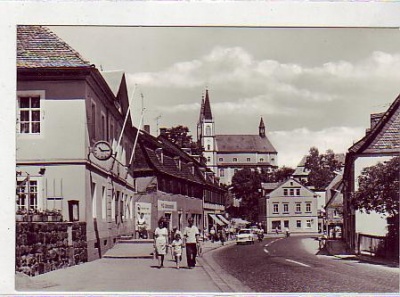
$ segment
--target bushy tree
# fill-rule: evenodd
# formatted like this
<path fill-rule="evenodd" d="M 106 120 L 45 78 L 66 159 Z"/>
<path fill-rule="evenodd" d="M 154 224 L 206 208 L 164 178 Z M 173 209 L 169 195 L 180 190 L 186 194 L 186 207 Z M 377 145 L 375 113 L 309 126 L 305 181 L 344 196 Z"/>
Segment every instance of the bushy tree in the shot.
<path fill-rule="evenodd" d="M 174 127 L 168 128 L 165 130 L 164 137 L 165 137 L 173 143 L 180 147 L 181 148 L 191 148 L 193 153 L 194 154 L 202 155 L 202 150 L 198 143 L 193 141 L 192 135 L 189 134 L 189 128 L 185 126 L 179 125 Z"/>
<path fill-rule="evenodd" d="M 305 169 L 309 170 L 308 181 L 307 186 L 314 186 L 316 190 L 324 190 L 329 184 L 335 176 L 334 172 L 340 170 L 343 165 L 337 159 L 334 152 L 331 149 L 327 150 L 325 154 L 320 154 L 318 148 L 314 147 L 311 147 L 308 154 L 306 158 Z"/>
<path fill-rule="evenodd" d="M 267 172 L 263 171 L 262 174 L 262 182 L 281 182 L 285 181 L 291 177 L 295 170 L 289 167 L 284 166 L 270 172 Z"/>
<path fill-rule="evenodd" d="M 363 169 L 358 179 L 359 189 L 354 193 L 352 201 L 355 207 L 368 213 L 373 211 L 391 216 L 399 215 L 399 207 L 400 187 L 399 183 L 400 165 L 400 157 L 395 157 L 389 161 L 372 166 Z"/>
<path fill-rule="evenodd" d="M 251 170 L 249 167 L 244 169 L 240 170 L 233 176 L 232 181 L 233 191 L 236 197 L 241 199 L 241 201 L 239 213 L 246 219 L 250 221 L 257 221 L 258 217 L 258 203 L 260 195 L 259 189 L 261 188 L 261 177 L 260 173 L 256 170 Z"/>
<path fill-rule="evenodd" d="M 369 213 L 372 211 L 383 214 L 388 216 L 387 220 L 388 224 L 387 243 L 388 247 L 387 256 L 393 257 L 398 259 L 399 253 L 399 210 L 400 188 L 399 180 L 400 170 L 400 157 L 394 157 L 389 161 L 369 167 L 363 169 L 358 179 L 359 188 L 354 194 L 352 198 L 352 202 L 356 209 Z"/>

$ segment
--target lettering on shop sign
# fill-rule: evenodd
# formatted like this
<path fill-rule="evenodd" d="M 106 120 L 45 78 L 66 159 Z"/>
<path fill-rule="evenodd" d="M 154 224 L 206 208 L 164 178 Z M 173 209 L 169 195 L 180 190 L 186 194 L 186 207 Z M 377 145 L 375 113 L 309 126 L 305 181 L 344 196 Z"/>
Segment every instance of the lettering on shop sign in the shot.
<path fill-rule="evenodd" d="M 159 200 L 158 203 L 158 209 L 164 211 L 176 211 L 177 209 L 177 204 L 176 202 L 164 201 Z"/>

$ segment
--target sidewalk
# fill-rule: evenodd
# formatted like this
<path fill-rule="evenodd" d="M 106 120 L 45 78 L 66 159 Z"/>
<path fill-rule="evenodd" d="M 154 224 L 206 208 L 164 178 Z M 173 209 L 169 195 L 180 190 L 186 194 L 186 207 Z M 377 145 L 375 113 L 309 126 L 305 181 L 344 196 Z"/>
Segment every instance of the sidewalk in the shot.
<path fill-rule="evenodd" d="M 326 248 L 326 252 L 330 255 L 340 259 L 349 260 L 354 260 L 374 264 L 382 265 L 390 267 L 399 267 L 399 263 L 389 259 L 381 258 L 373 256 L 361 254 L 354 254 L 348 251 L 345 243 L 341 240 L 333 240 L 331 239 L 327 241 Z"/>
<path fill-rule="evenodd" d="M 198 257 L 196 268 L 190 270 L 186 268 L 186 259 L 184 251 L 181 265 L 182 269 L 177 270 L 170 254 L 166 255 L 163 269 L 157 268 L 157 260 L 152 257 L 153 247 L 152 241 L 134 242 L 125 241 L 117 244 L 105 254 L 103 258 L 90 262 L 47 273 L 33 277 L 29 277 L 22 274 L 16 274 L 16 291 L 23 292 L 127 292 L 141 293 L 158 292 L 218 292 L 232 291 L 224 284 L 220 284 L 222 280 L 214 276 L 212 270 L 204 257 Z M 222 246 L 220 242 L 212 243 L 208 241 L 203 243 L 203 254 Z M 236 241 L 227 241 L 225 245 L 232 245 Z"/>

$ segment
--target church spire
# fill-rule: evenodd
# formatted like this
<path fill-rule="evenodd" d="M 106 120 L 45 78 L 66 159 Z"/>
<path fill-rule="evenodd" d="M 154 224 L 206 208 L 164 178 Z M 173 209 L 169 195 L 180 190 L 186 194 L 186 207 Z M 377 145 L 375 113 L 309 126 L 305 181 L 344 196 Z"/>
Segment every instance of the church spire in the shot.
<path fill-rule="evenodd" d="M 204 119 L 208 120 L 212 120 L 213 119 L 211 109 L 210 102 L 209 98 L 208 89 L 206 89 L 206 93 L 205 97 L 203 113 Z"/>
<path fill-rule="evenodd" d="M 265 131 L 265 127 L 264 122 L 262 116 L 260 121 L 259 128 L 259 136 L 263 138 L 267 137 L 266 136 Z"/>

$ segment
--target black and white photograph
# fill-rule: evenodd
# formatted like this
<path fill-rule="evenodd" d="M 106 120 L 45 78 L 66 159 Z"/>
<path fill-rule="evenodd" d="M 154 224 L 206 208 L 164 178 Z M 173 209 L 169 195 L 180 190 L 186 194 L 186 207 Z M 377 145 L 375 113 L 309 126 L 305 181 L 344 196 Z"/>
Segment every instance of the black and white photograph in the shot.
<path fill-rule="evenodd" d="M 275 294 L 376 294 L 399 294 L 400 106 L 400 30 L 389 17 L 383 25 L 367 20 L 369 9 L 359 23 L 335 20 L 322 25 L 301 18 L 300 22 L 278 23 L 276 18 L 229 21 L 228 13 L 209 3 L 210 21 L 198 22 L 200 14 L 191 22 L 182 16 L 175 21 L 165 21 L 168 10 L 159 8 L 154 14 L 140 6 L 143 15 L 136 20 L 127 17 L 134 6 L 126 5 L 126 11 L 112 9 L 114 21 L 87 18 L 82 9 L 82 18 L 14 21 L 10 28 L 14 38 L 12 58 L 15 75 L 9 105 L 14 160 L 10 165 L 12 187 L 7 202 L 11 214 L 12 283 L 16 294 L 146 294 L 264 295 Z M 234 6 L 236 14 L 246 6 Z M 315 9 L 306 14 L 312 19 Z"/>

